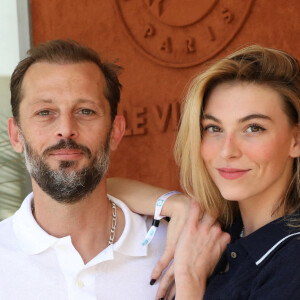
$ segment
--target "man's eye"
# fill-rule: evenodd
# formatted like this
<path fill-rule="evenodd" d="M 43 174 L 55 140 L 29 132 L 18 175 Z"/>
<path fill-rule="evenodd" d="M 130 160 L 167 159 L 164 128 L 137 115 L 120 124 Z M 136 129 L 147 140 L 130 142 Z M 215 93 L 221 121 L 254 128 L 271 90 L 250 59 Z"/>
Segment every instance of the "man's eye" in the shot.
<path fill-rule="evenodd" d="M 81 109 L 79 112 L 80 114 L 85 115 L 90 115 L 94 114 L 94 111 L 90 109 Z"/>
<path fill-rule="evenodd" d="M 248 126 L 246 130 L 247 133 L 253 133 L 265 131 L 266 129 L 261 126 L 254 124 L 249 126 Z"/>
<path fill-rule="evenodd" d="M 37 115 L 42 116 L 48 116 L 52 113 L 48 110 L 43 110 L 37 113 L 39 114 Z"/>

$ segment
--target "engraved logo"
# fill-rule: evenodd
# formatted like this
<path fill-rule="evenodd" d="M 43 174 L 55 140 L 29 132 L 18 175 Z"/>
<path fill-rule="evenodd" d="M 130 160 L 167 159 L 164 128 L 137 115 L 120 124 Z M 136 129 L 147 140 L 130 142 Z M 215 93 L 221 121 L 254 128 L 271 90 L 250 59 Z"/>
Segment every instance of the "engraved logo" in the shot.
<path fill-rule="evenodd" d="M 157 63 L 168 67 L 181 68 L 193 66 L 203 63 L 217 54 L 221 51 L 232 41 L 244 24 L 251 9 L 254 0 L 145 0 L 115 0 L 116 10 L 125 28 L 125 30 L 135 47 L 151 60 Z"/>

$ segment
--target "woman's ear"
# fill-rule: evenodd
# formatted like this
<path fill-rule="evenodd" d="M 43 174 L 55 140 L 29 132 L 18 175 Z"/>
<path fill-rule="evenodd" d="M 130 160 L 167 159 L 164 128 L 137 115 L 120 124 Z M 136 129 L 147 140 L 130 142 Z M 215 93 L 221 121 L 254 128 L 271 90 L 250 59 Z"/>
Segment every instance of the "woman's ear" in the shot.
<path fill-rule="evenodd" d="M 11 144 L 14 149 L 17 153 L 22 153 L 24 149 L 21 136 L 19 127 L 16 120 L 13 118 L 9 118 L 8 123 L 8 132 Z"/>
<path fill-rule="evenodd" d="M 299 125 L 295 127 L 294 132 L 294 138 L 292 146 L 291 144 L 290 155 L 291 157 L 295 158 L 300 156 L 300 127 Z"/>
<path fill-rule="evenodd" d="M 111 133 L 110 144 L 110 149 L 114 152 L 117 148 L 124 134 L 126 125 L 125 124 L 125 118 L 121 115 L 117 115 L 114 120 L 112 129 Z"/>

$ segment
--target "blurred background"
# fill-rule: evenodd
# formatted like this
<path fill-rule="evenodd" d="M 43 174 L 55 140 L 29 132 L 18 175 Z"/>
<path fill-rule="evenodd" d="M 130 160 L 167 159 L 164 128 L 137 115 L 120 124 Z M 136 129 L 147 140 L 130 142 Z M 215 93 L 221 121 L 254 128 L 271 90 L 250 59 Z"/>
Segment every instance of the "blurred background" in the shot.
<path fill-rule="evenodd" d="M 178 178 L 178 170 L 173 159 L 173 147 L 180 115 L 180 108 L 186 89 L 192 78 L 217 59 L 223 57 L 237 49 L 251 44 L 255 44 L 282 49 L 300 59 L 300 1 L 296 0 L 201 0 L 53 0 L 49 1 L 39 0 L 0 0 L 0 51 L 1 55 L 0 76 L 1 115 L 0 168 L 0 218 L 7 216 L 13 212 L 31 188 L 22 165 L 22 158 L 13 154 L 7 141 L 6 130 L 6 120 L 10 113 L 9 100 L 9 77 L 18 61 L 25 56 L 29 46 L 52 39 L 73 39 L 95 49 L 103 60 L 115 61 L 124 68 L 120 78 L 123 87 L 119 112 L 125 116 L 127 123 L 126 134 L 117 151 L 113 154 L 109 175 L 128 177 L 171 189 L 180 189 Z"/>
<path fill-rule="evenodd" d="M 7 0 L 0 0 L 0 55 L 1 59 L 0 70 L 0 220 L 10 216 L 17 210 L 27 193 L 30 192 L 31 186 L 24 166 L 23 157 L 14 152 L 10 144 L 7 132 L 7 119 L 11 116 L 9 84 L 11 75 L 15 67 L 21 58 L 25 57 L 27 51 L 31 44 L 30 13 L 30 6 L 27 1 Z"/>

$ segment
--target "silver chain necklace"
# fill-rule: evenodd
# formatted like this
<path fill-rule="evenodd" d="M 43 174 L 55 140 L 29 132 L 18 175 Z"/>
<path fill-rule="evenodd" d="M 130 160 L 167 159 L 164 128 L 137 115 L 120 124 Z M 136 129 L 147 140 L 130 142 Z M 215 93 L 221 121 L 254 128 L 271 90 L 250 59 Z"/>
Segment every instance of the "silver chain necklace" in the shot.
<path fill-rule="evenodd" d="M 111 228 L 109 241 L 108 243 L 109 245 L 113 244 L 115 236 L 115 231 L 117 223 L 117 216 L 116 205 L 115 203 L 111 201 L 112 207 L 112 224 Z"/>
<path fill-rule="evenodd" d="M 115 236 L 115 232 L 117 223 L 117 215 L 116 204 L 108 199 L 111 202 L 112 206 L 112 224 L 111 228 L 109 241 L 108 243 L 109 245 L 113 244 Z M 34 202 L 32 202 L 31 207 L 32 213 L 34 217 L 35 209 Z"/>

